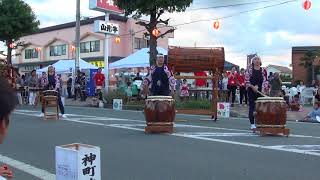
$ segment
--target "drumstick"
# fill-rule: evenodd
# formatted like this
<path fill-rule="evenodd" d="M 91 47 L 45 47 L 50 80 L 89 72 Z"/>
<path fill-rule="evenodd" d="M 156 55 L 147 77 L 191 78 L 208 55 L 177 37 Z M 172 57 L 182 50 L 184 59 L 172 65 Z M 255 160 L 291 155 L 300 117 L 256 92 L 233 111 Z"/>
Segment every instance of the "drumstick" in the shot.
<path fill-rule="evenodd" d="M 270 97 L 266 95 L 259 91 L 257 91 L 257 93 L 264 97 Z"/>

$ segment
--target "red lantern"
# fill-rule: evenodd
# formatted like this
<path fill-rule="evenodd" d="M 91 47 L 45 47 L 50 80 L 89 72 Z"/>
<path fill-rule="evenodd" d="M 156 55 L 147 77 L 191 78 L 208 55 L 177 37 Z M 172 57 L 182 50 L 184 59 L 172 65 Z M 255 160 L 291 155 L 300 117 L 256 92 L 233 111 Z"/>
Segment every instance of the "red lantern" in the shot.
<path fill-rule="evenodd" d="M 152 35 L 156 37 L 158 37 L 160 33 L 160 31 L 156 28 L 152 31 Z"/>
<path fill-rule="evenodd" d="M 73 44 L 71 47 L 72 52 L 73 51 L 75 51 L 75 46 Z"/>
<path fill-rule="evenodd" d="M 215 29 L 219 29 L 220 27 L 220 22 L 219 21 L 215 21 L 213 24 L 213 26 Z"/>
<path fill-rule="evenodd" d="M 115 43 L 118 44 L 121 42 L 121 39 L 118 35 L 115 39 Z"/>
<path fill-rule="evenodd" d="M 310 0 L 305 0 L 303 4 L 303 6 L 305 10 L 309 10 L 311 8 L 311 4 L 312 5 Z"/>
<path fill-rule="evenodd" d="M 15 48 L 14 44 L 12 43 L 10 43 L 9 46 L 11 49 Z"/>

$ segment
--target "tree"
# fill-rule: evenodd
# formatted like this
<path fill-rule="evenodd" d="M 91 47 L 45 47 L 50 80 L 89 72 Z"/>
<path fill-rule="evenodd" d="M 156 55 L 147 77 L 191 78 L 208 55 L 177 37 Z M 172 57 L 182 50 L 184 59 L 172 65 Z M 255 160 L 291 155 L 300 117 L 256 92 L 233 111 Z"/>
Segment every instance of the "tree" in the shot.
<path fill-rule="evenodd" d="M 159 17 L 166 12 L 172 13 L 173 12 L 181 12 L 185 11 L 187 7 L 189 7 L 193 0 L 115 0 L 115 3 L 119 8 L 124 10 L 126 15 L 133 15 L 134 18 L 137 19 L 144 15 L 150 16 L 150 19 L 148 23 L 143 21 L 139 21 L 135 23 L 145 27 L 147 31 L 145 35 L 150 37 L 150 55 L 149 57 L 150 65 L 154 64 L 158 53 L 156 47 L 157 49 L 157 38 L 163 38 L 167 34 L 174 32 L 175 28 L 171 28 L 165 32 L 161 33 L 155 37 L 152 32 L 157 29 L 158 25 L 163 25 L 168 26 L 169 21 L 170 19 L 163 20 Z"/>
<path fill-rule="evenodd" d="M 40 23 L 36 18 L 34 13 L 29 5 L 21 0 L 2 0 L 0 3 L 0 41 L 6 42 L 7 50 L 7 63 L 12 65 L 12 50 L 23 44 L 22 42 L 16 43 L 19 39 L 19 38 L 23 36 L 34 32 L 37 30 Z"/>
<path fill-rule="evenodd" d="M 305 67 L 307 69 L 308 75 L 308 82 L 312 82 L 310 81 L 314 79 L 314 62 L 318 56 L 319 58 L 320 56 L 320 52 L 318 51 L 307 51 L 304 55 L 304 56 L 300 58 L 300 65 Z"/>

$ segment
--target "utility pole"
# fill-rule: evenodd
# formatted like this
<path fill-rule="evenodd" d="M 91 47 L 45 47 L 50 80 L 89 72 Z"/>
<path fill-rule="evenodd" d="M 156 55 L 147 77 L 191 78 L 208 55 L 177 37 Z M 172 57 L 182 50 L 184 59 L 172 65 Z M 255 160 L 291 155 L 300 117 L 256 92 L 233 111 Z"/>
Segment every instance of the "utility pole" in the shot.
<path fill-rule="evenodd" d="M 76 53 L 75 62 L 75 71 L 76 73 L 79 69 L 80 53 L 80 0 L 77 0 L 76 9 L 76 30 L 75 43 L 76 41 L 75 48 Z"/>
<path fill-rule="evenodd" d="M 109 58 L 108 60 L 109 56 L 109 43 L 108 38 L 109 40 L 109 35 L 107 34 L 105 34 L 104 45 L 104 62 L 105 66 L 104 70 L 105 80 L 105 93 L 108 94 L 109 88 Z M 109 13 L 105 13 L 105 21 L 106 23 L 109 22 Z"/>

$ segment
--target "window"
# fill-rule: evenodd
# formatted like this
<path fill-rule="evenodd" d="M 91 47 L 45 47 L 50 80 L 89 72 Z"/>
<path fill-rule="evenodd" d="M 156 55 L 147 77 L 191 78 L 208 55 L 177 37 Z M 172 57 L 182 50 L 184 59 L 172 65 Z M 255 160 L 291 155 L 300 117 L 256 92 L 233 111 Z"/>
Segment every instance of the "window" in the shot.
<path fill-rule="evenodd" d="M 59 45 L 55 46 L 50 46 L 50 56 L 59 56 L 66 55 L 66 45 Z"/>
<path fill-rule="evenodd" d="M 95 40 L 97 41 L 89 41 L 80 43 L 80 52 L 83 53 L 95 52 L 99 52 L 100 50 L 100 40 Z"/>
<path fill-rule="evenodd" d="M 35 50 L 37 49 L 26 49 L 25 52 L 25 59 L 29 59 L 38 58 L 38 51 Z"/>
<path fill-rule="evenodd" d="M 147 47 L 147 43 L 148 43 L 146 39 L 140 38 L 135 38 L 134 48 L 137 49 L 146 48 Z"/>

